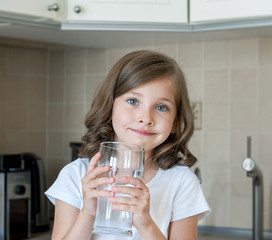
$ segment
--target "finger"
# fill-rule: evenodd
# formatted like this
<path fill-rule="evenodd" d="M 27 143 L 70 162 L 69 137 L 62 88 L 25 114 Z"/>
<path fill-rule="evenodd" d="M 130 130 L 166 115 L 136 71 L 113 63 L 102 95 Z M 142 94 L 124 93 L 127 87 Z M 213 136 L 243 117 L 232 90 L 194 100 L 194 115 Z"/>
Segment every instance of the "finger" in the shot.
<path fill-rule="evenodd" d="M 135 205 L 119 204 L 112 203 L 111 206 L 112 209 L 116 210 L 129 212 L 133 213 L 137 213 L 138 209 Z"/>
<path fill-rule="evenodd" d="M 99 177 L 110 177 L 108 171 L 109 173 L 110 167 L 111 166 L 100 166 L 98 167 L 97 167 L 93 169 L 86 173 L 86 175 L 82 178 L 82 182 L 84 182 L 84 183 L 91 180 L 96 178 Z"/>
<path fill-rule="evenodd" d="M 144 189 L 142 190 L 147 189 L 148 189 L 145 184 L 144 184 L 142 180 L 139 179 L 134 177 L 125 176 L 121 177 L 121 179 L 122 183 L 126 184 L 130 184 L 136 187 L 137 188 Z"/>
<path fill-rule="evenodd" d="M 103 188 L 111 187 L 114 182 L 115 182 L 115 178 L 111 177 L 103 177 L 99 178 L 96 178 L 91 181 L 87 184 L 87 188 L 91 189 L 101 187 L 99 188 Z M 108 189 L 111 190 L 110 188 Z"/>
<path fill-rule="evenodd" d="M 135 198 L 142 199 L 148 199 L 149 197 L 149 192 L 148 188 L 144 189 L 136 188 L 137 187 L 121 186 L 113 186 L 112 188 L 112 192 L 120 194 L 125 194 Z"/>
<path fill-rule="evenodd" d="M 139 200 L 135 198 L 127 196 L 128 197 L 115 196 L 114 197 L 110 197 L 109 200 L 110 203 L 117 205 L 117 204 L 128 205 L 137 205 L 139 204 Z"/>
<path fill-rule="evenodd" d="M 87 173 L 97 167 L 98 163 L 99 158 L 100 160 L 101 154 L 100 152 L 99 152 L 95 154 L 91 159 L 88 165 L 87 169 Z"/>
<path fill-rule="evenodd" d="M 114 195 L 115 194 L 110 191 L 104 190 L 102 190 L 92 189 L 92 190 L 85 192 L 84 195 L 87 199 L 91 199 L 99 197 L 113 197 Z"/>
<path fill-rule="evenodd" d="M 93 180 L 82 184 L 83 195 L 90 199 L 102 196 L 106 197 L 113 196 L 116 194 L 111 191 L 110 190 L 112 185 L 115 181 L 116 180 L 112 177 L 110 178 L 99 178 L 93 179 Z"/>

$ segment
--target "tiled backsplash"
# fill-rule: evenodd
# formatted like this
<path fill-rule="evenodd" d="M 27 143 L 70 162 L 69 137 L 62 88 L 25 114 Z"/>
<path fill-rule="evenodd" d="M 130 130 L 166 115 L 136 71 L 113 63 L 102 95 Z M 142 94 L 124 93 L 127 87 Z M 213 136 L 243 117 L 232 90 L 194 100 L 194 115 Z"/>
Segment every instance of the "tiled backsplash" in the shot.
<path fill-rule="evenodd" d="M 161 51 L 175 58 L 183 69 L 187 77 L 191 101 L 201 104 L 201 116 L 197 122 L 198 126 L 190 144 L 193 151 L 198 158 L 203 180 L 202 187 L 213 211 L 211 215 L 200 223 L 206 225 L 227 227 L 252 228 L 252 179 L 248 178 L 242 167 L 242 162 L 246 156 L 246 136 L 252 136 L 252 156 L 263 171 L 264 179 L 264 228 L 272 231 L 272 214 L 271 210 L 272 200 L 272 147 L 272 38 L 255 39 L 232 40 L 188 43 L 178 43 L 167 45 L 142 46 L 142 48 Z M 79 49 L 73 48 L 53 49 L 21 48 L 0 46 L 0 152 L 9 153 L 28 151 L 36 153 L 44 159 L 50 184 L 54 181 L 60 169 L 70 161 L 71 150 L 68 142 L 79 141 L 85 130 L 83 124 L 85 115 L 89 107 L 96 87 L 116 60 L 128 52 L 135 49 Z"/>

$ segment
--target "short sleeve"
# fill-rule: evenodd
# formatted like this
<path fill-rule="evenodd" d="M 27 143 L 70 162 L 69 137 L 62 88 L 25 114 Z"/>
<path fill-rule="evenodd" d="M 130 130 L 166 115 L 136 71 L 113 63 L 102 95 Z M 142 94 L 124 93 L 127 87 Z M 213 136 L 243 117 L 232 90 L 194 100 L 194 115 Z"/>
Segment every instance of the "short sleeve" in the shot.
<path fill-rule="evenodd" d="M 188 168 L 180 180 L 178 190 L 174 198 L 173 208 L 171 221 L 176 221 L 191 216 L 198 215 L 198 219 L 200 220 L 206 216 L 211 212 L 210 208 L 203 194 L 201 187 L 197 178 L 193 172 Z"/>
<path fill-rule="evenodd" d="M 77 160 L 75 160 L 75 161 L 65 166 L 60 172 L 57 178 L 53 184 L 45 193 L 45 194 L 53 204 L 55 204 L 55 200 L 58 199 L 63 201 L 79 209 L 81 208 L 83 196 L 82 198 L 82 188 L 81 179 L 85 174 L 86 170 L 86 166 L 81 161 Z"/>

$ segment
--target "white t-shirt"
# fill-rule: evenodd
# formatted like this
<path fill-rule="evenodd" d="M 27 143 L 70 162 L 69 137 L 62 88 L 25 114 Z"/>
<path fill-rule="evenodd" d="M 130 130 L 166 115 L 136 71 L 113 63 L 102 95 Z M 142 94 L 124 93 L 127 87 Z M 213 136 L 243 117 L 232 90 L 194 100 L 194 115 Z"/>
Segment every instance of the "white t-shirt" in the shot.
<path fill-rule="evenodd" d="M 150 195 L 150 214 L 152 218 L 167 239 L 168 233 L 168 228 L 170 222 L 179 220 L 190 216 L 197 215 L 199 220 L 201 219 L 210 213 L 210 209 L 206 201 L 197 178 L 193 172 L 188 167 L 182 166 L 176 166 L 167 170 L 159 169 L 157 173 L 146 185 L 149 189 Z M 83 208 L 83 199 L 81 179 L 83 178 L 86 172 L 89 161 L 89 158 L 80 158 L 65 166 L 60 172 L 58 177 L 51 187 L 45 192 L 46 195 L 53 204 L 55 204 L 55 199 L 59 199 L 79 209 Z M 110 237 L 94 235 L 91 239 L 105 239 L 117 240 L 126 239 L 128 238 Z M 135 228 L 133 228 L 133 236 L 130 240 L 140 240 L 140 236 Z"/>

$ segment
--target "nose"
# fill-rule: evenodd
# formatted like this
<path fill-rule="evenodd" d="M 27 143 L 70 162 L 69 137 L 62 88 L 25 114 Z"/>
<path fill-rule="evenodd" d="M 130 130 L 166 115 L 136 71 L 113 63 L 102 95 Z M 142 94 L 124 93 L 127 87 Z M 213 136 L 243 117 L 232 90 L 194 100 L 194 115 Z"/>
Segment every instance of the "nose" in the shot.
<path fill-rule="evenodd" d="M 137 122 L 147 126 L 151 126 L 154 124 L 153 113 L 152 115 L 152 110 L 148 109 L 141 109 L 139 113 Z"/>

